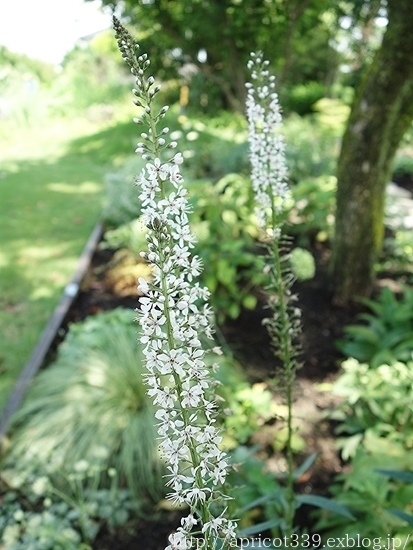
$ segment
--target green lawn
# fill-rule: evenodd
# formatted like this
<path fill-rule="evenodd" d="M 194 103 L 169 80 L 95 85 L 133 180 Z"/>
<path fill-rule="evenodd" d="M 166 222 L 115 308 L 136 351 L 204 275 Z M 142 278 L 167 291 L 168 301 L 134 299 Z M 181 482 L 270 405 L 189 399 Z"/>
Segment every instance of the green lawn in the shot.
<path fill-rule="evenodd" d="M 118 119 L 111 123 L 94 123 L 84 119 L 51 122 L 24 130 L 0 125 L 0 409 L 4 404 L 14 384 L 74 271 L 80 254 L 102 210 L 104 175 L 132 155 L 141 131 L 132 121 L 136 110 L 130 101 L 118 110 Z M 178 110 L 171 110 L 167 125 L 179 133 L 192 177 L 205 177 L 205 169 L 215 168 L 217 177 L 231 170 L 229 163 L 233 157 L 234 134 L 240 135 L 239 121 L 231 119 L 204 122 L 178 117 Z"/>
<path fill-rule="evenodd" d="M 25 362 L 28 358 L 75 268 L 80 254 L 101 212 L 103 193 L 103 178 L 105 171 L 133 151 L 135 126 L 130 123 L 105 125 L 79 120 L 68 122 L 54 122 L 43 127 L 20 130 L 14 129 L 8 133 L 3 129 L 0 140 L 0 408 L 3 406 Z"/>

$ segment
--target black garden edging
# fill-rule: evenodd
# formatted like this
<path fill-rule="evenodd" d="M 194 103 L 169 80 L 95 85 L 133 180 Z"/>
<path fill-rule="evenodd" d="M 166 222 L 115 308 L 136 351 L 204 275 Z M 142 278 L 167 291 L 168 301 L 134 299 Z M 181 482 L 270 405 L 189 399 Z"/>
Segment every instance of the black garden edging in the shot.
<path fill-rule="evenodd" d="M 103 232 L 103 225 L 100 221 L 94 228 L 88 240 L 80 257 L 77 267 L 71 280 L 65 288 L 60 302 L 55 309 L 36 346 L 33 351 L 31 356 L 25 365 L 3 410 L 0 417 L 0 446 L 7 432 L 12 416 L 16 412 L 27 389 L 31 381 L 40 368 L 59 329 L 72 304 L 78 295 L 80 284 L 90 264 L 91 259 Z"/>

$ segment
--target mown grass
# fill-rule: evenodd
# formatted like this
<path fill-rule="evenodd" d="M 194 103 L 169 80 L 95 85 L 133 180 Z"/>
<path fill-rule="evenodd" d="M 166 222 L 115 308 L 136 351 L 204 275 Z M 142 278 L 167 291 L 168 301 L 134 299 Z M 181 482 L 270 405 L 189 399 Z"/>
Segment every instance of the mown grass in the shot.
<path fill-rule="evenodd" d="M 136 127 L 132 124 L 101 124 L 80 120 L 54 122 L 43 127 L 2 130 L 0 137 L 0 389 L 0 408 L 3 406 L 21 370 L 29 356 L 74 270 L 81 252 L 102 211 L 103 179 L 105 171 L 129 154 L 136 139 Z M 84 140 L 93 142 L 94 146 L 84 149 Z M 101 135 L 103 141 L 89 137 Z"/>

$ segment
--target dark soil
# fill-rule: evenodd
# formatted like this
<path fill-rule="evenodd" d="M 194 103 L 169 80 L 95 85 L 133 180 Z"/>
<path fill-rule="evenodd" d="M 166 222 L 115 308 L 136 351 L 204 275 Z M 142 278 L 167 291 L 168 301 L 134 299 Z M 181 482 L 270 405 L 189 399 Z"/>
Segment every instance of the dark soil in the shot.
<path fill-rule="evenodd" d="M 401 187 L 413 193 L 413 176 L 410 174 L 405 174 L 393 175 L 392 180 L 395 183 L 400 187 Z"/>

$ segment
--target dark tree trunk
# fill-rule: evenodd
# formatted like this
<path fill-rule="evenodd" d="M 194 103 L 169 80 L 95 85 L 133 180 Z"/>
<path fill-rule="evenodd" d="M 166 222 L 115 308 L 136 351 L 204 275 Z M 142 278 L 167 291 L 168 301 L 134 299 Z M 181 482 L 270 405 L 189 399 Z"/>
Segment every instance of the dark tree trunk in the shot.
<path fill-rule="evenodd" d="M 344 304 L 358 295 L 369 295 L 374 281 L 374 265 L 382 245 L 384 226 L 383 222 L 386 185 L 390 176 L 391 164 L 399 144 L 413 118 L 413 13 L 411 0 L 388 0 L 388 25 L 382 44 L 358 89 L 343 140 L 337 171 L 338 182 L 336 222 L 332 265 L 335 288 L 335 302 Z"/>

